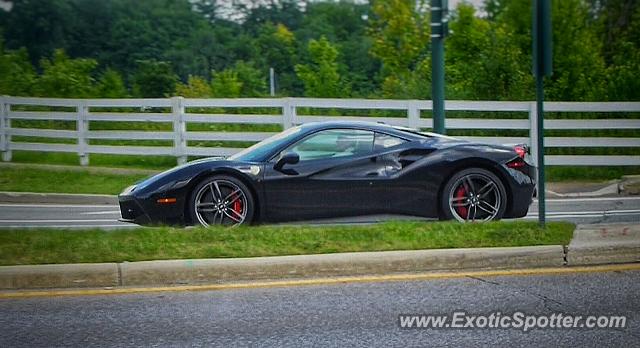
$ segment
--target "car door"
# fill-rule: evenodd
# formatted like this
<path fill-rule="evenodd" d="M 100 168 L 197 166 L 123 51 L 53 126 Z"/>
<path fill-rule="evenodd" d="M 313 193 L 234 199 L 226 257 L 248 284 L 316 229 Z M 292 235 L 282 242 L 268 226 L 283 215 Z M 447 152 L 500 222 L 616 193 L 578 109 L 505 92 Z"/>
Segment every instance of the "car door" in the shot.
<path fill-rule="evenodd" d="M 385 165 L 375 160 L 373 131 L 354 129 L 324 129 L 309 135 L 282 151 L 266 165 L 264 180 L 266 215 L 268 220 L 292 220 L 365 214 L 375 208 L 376 187 L 373 179 L 384 174 Z M 299 157 L 299 163 L 285 165 L 280 171 L 273 168 L 280 155 L 295 152 Z"/>

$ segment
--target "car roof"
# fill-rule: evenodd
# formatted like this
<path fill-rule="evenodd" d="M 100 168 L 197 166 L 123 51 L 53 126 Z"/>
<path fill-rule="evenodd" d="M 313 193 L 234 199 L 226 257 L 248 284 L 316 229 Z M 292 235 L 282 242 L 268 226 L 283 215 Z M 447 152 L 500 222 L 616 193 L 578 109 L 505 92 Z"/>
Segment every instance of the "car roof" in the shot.
<path fill-rule="evenodd" d="M 407 138 L 411 138 L 415 139 L 419 138 L 423 139 L 429 136 L 428 134 L 424 134 L 418 133 L 418 131 L 407 128 L 391 126 L 390 124 L 363 121 L 326 121 L 322 122 L 313 122 L 300 125 L 305 133 L 323 129 L 342 128 L 347 128 L 358 129 L 381 132 L 395 135 Z"/>

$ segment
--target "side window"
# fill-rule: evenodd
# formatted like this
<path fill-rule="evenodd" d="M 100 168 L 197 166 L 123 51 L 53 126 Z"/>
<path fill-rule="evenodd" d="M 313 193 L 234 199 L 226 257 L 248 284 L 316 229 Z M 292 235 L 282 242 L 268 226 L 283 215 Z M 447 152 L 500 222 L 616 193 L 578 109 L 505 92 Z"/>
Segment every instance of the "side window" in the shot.
<path fill-rule="evenodd" d="M 375 133 L 375 137 L 374 148 L 376 151 L 392 147 L 406 142 L 406 140 L 393 136 L 381 133 Z"/>
<path fill-rule="evenodd" d="M 374 133 L 369 131 L 346 129 L 332 129 L 318 132 L 304 139 L 288 148 L 285 152 L 292 151 L 299 155 L 301 161 L 319 159 L 342 157 L 369 153 L 373 151 Z"/>

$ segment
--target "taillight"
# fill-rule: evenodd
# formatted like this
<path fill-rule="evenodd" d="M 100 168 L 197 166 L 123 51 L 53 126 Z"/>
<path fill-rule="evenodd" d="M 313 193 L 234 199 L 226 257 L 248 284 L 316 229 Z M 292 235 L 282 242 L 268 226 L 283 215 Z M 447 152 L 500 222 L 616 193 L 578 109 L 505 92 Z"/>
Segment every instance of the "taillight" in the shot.
<path fill-rule="evenodd" d="M 522 168 L 527 165 L 523 158 L 519 157 L 516 158 L 506 163 L 507 168 L 518 169 Z"/>
<path fill-rule="evenodd" d="M 522 159 L 524 159 L 528 151 L 528 149 L 526 145 L 516 145 L 514 148 L 514 149 L 518 156 Z"/>

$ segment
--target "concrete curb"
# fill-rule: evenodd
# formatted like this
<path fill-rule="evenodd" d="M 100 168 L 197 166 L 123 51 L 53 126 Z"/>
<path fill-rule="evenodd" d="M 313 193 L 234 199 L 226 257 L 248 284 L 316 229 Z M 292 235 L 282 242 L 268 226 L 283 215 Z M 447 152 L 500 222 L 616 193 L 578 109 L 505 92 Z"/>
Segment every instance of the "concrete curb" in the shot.
<path fill-rule="evenodd" d="M 636 224 L 628 224 L 622 223 L 620 224 L 584 225 L 578 226 L 574 233 L 572 240 L 567 249 L 567 262 L 569 266 L 590 265 L 612 263 L 623 263 L 640 262 L 640 225 Z"/>
<path fill-rule="evenodd" d="M 50 288 L 69 288 L 92 287 L 111 287 L 119 285 L 119 280 L 118 267 L 116 263 L 96 263 L 94 264 L 77 264 L 43 265 L 7 266 L 0 267 L 0 289 L 27 289 Z"/>
<path fill-rule="evenodd" d="M 96 287 L 113 286 L 141 286 L 216 283 L 252 280 L 315 277 L 326 277 L 370 275 L 434 271 L 451 271 L 477 269 L 507 269 L 549 267 L 561 267 L 564 263 L 564 251 L 562 246 L 542 246 L 491 248 L 369 252 L 228 259 L 168 260 L 160 261 L 128 262 L 117 264 L 82 264 L 0 267 L 0 289 L 9 290 L 44 288 Z"/>
<path fill-rule="evenodd" d="M 118 201 L 117 196 L 109 195 L 68 194 L 54 193 L 12 192 L 0 192 L 0 202 L 5 203 L 30 204 L 68 204 L 91 205 L 117 205 Z"/>

